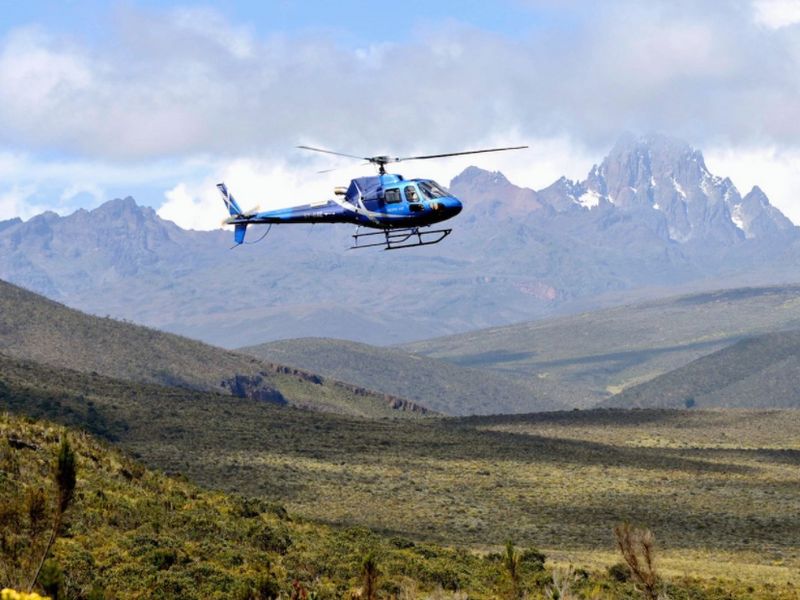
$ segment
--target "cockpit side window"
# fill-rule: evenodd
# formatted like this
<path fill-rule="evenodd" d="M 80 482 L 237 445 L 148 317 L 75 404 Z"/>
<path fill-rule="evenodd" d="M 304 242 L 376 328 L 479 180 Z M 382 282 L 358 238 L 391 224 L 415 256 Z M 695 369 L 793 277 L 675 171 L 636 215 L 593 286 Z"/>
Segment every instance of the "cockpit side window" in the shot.
<path fill-rule="evenodd" d="M 406 201 L 410 203 L 414 203 L 419 202 L 419 199 L 415 187 L 411 185 L 404 187 L 404 192 Z"/>
<path fill-rule="evenodd" d="M 401 202 L 401 197 L 399 188 L 391 188 L 385 190 L 385 202 L 388 204 Z"/>
<path fill-rule="evenodd" d="M 422 194 L 429 199 L 433 199 L 450 196 L 443 188 L 433 181 L 420 181 L 418 185 Z"/>

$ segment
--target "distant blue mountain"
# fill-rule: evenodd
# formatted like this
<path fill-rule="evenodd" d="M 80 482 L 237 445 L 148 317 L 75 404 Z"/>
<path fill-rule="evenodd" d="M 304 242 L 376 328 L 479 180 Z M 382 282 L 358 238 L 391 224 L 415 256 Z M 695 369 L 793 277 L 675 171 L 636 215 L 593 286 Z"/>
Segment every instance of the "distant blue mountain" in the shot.
<path fill-rule="evenodd" d="M 800 237 L 797 229 L 756 187 L 743 197 L 730 180 L 709 173 L 701 153 L 680 140 L 654 135 L 638 138 L 625 135 L 583 181 L 561 179 L 539 192 L 515 186 L 501 174 L 470 167 L 451 182 L 451 190 L 465 202 L 464 212 L 452 222 L 454 234 L 437 246 L 394 252 L 348 251 L 350 226 L 277 227 L 263 243 L 230 250 L 230 232 L 186 231 L 127 198 L 62 217 L 49 212 L 25 221 L 0 221 L 0 277 L 86 311 L 125 318 L 232 348 L 277 339 L 310 336 L 338 337 L 378 344 L 397 343 L 685 291 L 741 285 L 800 281 Z"/>

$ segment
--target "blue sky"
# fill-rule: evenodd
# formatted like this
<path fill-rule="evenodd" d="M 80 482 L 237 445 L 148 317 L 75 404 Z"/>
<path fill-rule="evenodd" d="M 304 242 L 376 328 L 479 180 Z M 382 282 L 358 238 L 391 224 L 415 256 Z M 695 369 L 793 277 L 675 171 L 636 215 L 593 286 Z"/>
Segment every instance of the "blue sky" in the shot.
<path fill-rule="evenodd" d="M 540 5 L 511 0 L 505 2 L 408 0 L 402 3 L 384 4 L 366 1 L 310 2 L 284 0 L 263 2 L 245 1 L 195 4 L 219 10 L 234 21 L 243 22 L 262 34 L 277 32 L 289 34 L 305 34 L 323 31 L 334 32 L 346 43 L 358 45 L 367 42 L 402 42 L 419 25 L 455 20 L 506 36 L 518 36 L 540 27 L 568 27 L 573 20 L 571 11 L 560 10 L 553 5 Z M 98 0 L 6 2 L 3 7 L 3 19 L 0 23 L 0 34 L 15 28 L 34 24 L 88 40 L 101 40 L 117 13 L 131 7 L 156 12 L 187 6 L 186 2 L 141 1 L 133 2 L 110 2 Z"/>
<path fill-rule="evenodd" d="M 712 173 L 731 176 L 743 194 L 758 183 L 781 209 L 799 223 L 800 95 L 800 0 L 653 0 L 645 3 L 632 0 L 507 0 L 503 2 L 213 2 L 4 2 L 0 27 L 0 219 L 94 206 L 110 198 L 130 195 L 184 226 L 208 228 L 219 225 L 220 207 L 213 184 L 224 177 L 245 205 L 282 206 L 328 196 L 332 187 L 363 173 L 354 166 L 324 177 L 314 172 L 335 165 L 327 157 L 307 156 L 293 148 L 302 143 L 360 154 L 436 152 L 521 143 L 530 144 L 530 152 L 424 164 L 409 164 L 407 174 L 432 176 L 445 183 L 470 163 L 502 171 L 519 186 L 543 187 L 561 175 L 581 179 L 623 131 L 672 133 L 704 151 Z"/>

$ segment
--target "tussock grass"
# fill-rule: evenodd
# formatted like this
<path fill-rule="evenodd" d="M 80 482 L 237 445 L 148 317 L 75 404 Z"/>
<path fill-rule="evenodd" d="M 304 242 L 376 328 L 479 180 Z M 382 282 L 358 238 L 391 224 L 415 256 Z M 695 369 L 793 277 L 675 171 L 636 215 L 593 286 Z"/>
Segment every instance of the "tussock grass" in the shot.
<path fill-rule="evenodd" d="M 142 385 L 12 361 L 1 362 L 0 400 L 8 409 L 91 429 L 96 434 L 111 439 L 151 467 L 186 476 L 202 485 L 282 503 L 294 514 L 338 528 L 365 527 L 382 536 L 466 548 L 476 552 L 498 552 L 509 538 L 522 547 L 542 547 L 577 556 L 604 556 L 613 551 L 612 527 L 625 520 L 651 528 L 665 557 L 704 556 L 703 562 L 684 561 L 688 577 L 705 577 L 709 565 L 741 564 L 741 572 L 729 571 L 733 582 L 756 580 L 747 573 L 796 573 L 789 581 L 798 583 L 800 524 L 800 453 L 796 447 L 800 425 L 800 411 L 689 412 L 669 411 L 582 411 L 534 415 L 410 421 L 364 419 L 305 411 L 221 395 Z M 726 431 L 736 435 L 738 448 L 726 449 L 715 444 Z M 647 444 L 653 438 L 667 440 L 664 444 Z"/>

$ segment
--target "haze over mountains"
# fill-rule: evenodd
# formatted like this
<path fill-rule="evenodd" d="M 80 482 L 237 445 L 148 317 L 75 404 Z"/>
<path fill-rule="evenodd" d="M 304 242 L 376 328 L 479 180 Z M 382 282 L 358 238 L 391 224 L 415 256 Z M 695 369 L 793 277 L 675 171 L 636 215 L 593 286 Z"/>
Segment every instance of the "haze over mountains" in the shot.
<path fill-rule="evenodd" d="M 455 333 L 683 291 L 800 280 L 800 235 L 757 187 L 742 196 L 729 180 L 710 174 L 700 152 L 677 140 L 661 136 L 623 137 L 583 182 L 560 179 L 540 192 L 516 187 L 502 175 L 470 167 L 451 182 L 451 190 L 466 203 L 464 212 L 452 222 L 455 234 L 437 246 L 398 252 L 347 251 L 351 227 L 277 227 L 264 242 L 230 251 L 230 232 L 185 231 L 129 198 L 63 217 L 48 212 L 26 221 L 0 222 L 0 277 L 82 310 L 128 319 L 231 348 L 278 339 L 311 336 L 337 337 L 384 345 Z"/>
<path fill-rule="evenodd" d="M 417 401 L 446 414 L 522 413 L 554 409 L 590 408 L 597 405 L 666 407 L 683 407 L 684 399 L 694 395 L 698 406 L 786 407 L 800 405 L 800 395 L 781 395 L 794 380 L 791 368 L 781 378 L 785 386 L 769 385 L 765 374 L 758 375 L 765 386 L 761 394 L 730 388 L 728 396 L 712 401 L 701 397 L 701 391 L 669 393 L 669 378 L 694 360 L 702 366 L 704 358 L 726 348 L 751 337 L 773 332 L 800 329 L 800 286 L 775 286 L 714 291 L 669 298 L 566 316 L 485 329 L 388 348 L 374 347 L 340 340 L 304 339 L 279 341 L 241 349 L 260 358 L 297 367 Z M 706 381 L 703 369 L 704 394 L 718 394 L 729 384 L 717 377 Z M 783 349 L 766 352 L 771 339 L 768 335 L 759 350 L 766 356 L 784 356 Z M 749 372 L 733 363 L 727 367 L 740 374 Z"/>

